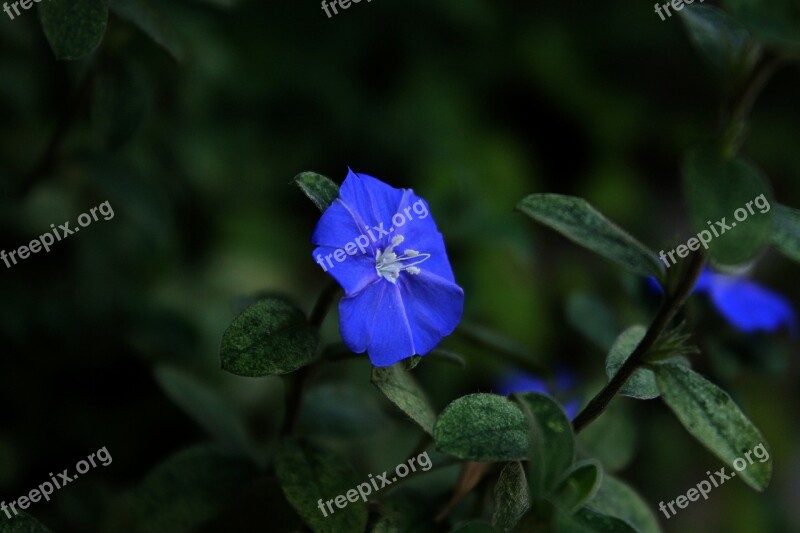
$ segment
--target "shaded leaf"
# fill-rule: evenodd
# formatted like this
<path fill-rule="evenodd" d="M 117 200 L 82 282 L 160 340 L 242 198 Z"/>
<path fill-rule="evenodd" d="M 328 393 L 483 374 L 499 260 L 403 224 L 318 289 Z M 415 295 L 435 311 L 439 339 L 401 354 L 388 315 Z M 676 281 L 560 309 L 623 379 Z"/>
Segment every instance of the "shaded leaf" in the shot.
<path fill-rule="evenodd" d="M 527 393 L 514 396 L 525 403 L 531 414 L 536 425 L 535 430 L 531 430 L 531 445 L 536 448 L 529 453 L 535 453 L 537 457 L 530 457 L 529 470 L 529 477 L 536 478 L 535 493 L 551 490 L 561 478 L 566 470 L 573 464 L 575 449 L 574 435 L 570 421 L 559 404 L 550 397 L 539 393 Z"/>
<path fill-rule="evenodd" d="M 722 70 L 732 70 L 738 68 L 746 59 L 755 45 L 745 27 L 724 11 L 714 6 L 696 4 L 687 6 L 679 12 L 687 30 L 690 39 L 695 46 L 714 66 Z M 753 59 L 757 58 L 757 54 L 753 54 Z"/>
<path fill-rule="evenodd" d="M 164 366 L 158 366 L 155 371 L 155 376 L 159 384 L 169 397 L 182 409 L 187 413 L 210 434 L 216 438 L 219 442 L 233 451 L 248 454 L 251 450 L 249 438 L 243 420 L 233 406 L 226 401 L 220 394 L 190 374 L 180 369 Z"/>
<path fill-rule="evenodd" d="M 17 515 L 13 515 L 10 519 L 4 514 L 0 514 L 0 533 L 50 533 L 50 530 L 48 529 L 33 517 L 19 510 Z"/>
<path fill-rule="evenodd" d="M 650 507 L 635 490 L 620 480 L 606 474 L 594 498 L 589 502 L 588 507 L 593 511 L 618 518 L 626 522 L 640 533 L 660 533 L 659 524 Z"/>
<path fill-rule="evenodd" d="M 325 515 L 318 505 L 319 500 L 326 502 L 355 489 L 361 481 L 355 471 L 341 457 L 308 444 L 289 440 L 282 443 L 275 459 L 276 474 L 286 497 L 308 526 L 316 533 L 338 533 L 344 531 L 357 533 L 365 530 L 367 522 L 367 505 L 360 496 L 354 501 L 345 499 L 347 505 L 341 508 L 332 503 L 333 513 L 326 507 Z"/>
<path fill-rule="evenodd" d="M 173 26 L 169 23 L 165 14 L 161 8 L 161 4 L 147 0 L 109 0 L 110 6 L 113 13 L 121 18 L 129 21 L 140 29 L 158 44 L 169 52 L 179 62 L 183 56 L 183 46 L 174 30 Z"/>
<path fill-rule="evenodd" d="M 800 5 L 794 0 L 725 0 L 724 4 L 734 16 L 752 31 L 759 38 L 770 44 L 781 46 L 794 51 L 800 50 Z"/>
<path fill-rule="evenodd" d="M 481 521 L 472 521 L 467 523 L 461 524 L 452 529 L 450 533 L 495 533 L 498 531 L 489 524 L 485 522 Z"/>
<path fill-rule="evenodd" d="M 583 506 L 586 502 L 593 498 L 599 487 L 602 479 L 602 470 L 600 464 L 593 460 L 586 460 L 575 463 L 563 477 L 550 496 L 550 500 L 559 507 L 571 513 Z"/>
<path fill-rule="evenodd" d="M 771 194 L 767 181 L 758 169 L 741 159 L 726 160 L 710 149 L 698 149 L 689 153 L 684 164 L 683 185 L 695 229 L 698 233 L 705 231 L 710 240 L 709 249 L 712 258 L 719 263 L 733 265 L 745 263 L 755 258 L 769 241 L 772 225 L 771 211 L 762 214 L 752 201 L 763 194 L 766 201 L 771 203 Z M 680 261 L 682 254 L 685 258 L 691 253 L 686 244 L 679 244 L 673 257 Z M 747 217 L 740 221 L 735 220 L 735 212 L 742 209 Z M 755 214 L 750 214 L 745 206 L 749 201 Z M 715 222 L 723 222 L 731 229 L 725 229 Z M 720 233 L 716 237 L 708 222 Z M 699 241 L 695 238 L 694 248 L 701 248 Z"/>
<path fill-rule="evenodd" d="M 562 533 L 637 533 L 635 529 L 621 519 L 603 514 L 588 508 L 584 508 L 579 510 L 569 519 L 571 523 L 568 526 L 562 525 L 557 526 L 556 531 Z"/>
<path fill-rule="evenodd" d="M 534 194 L 525 198 L 517 205 L 517 209 L 538 221 L 552 228 L 573 241 L 615 262 L 629 270 L 640 275 L 662 277 L 664 273 L 664 266 L 656 259 L 656 255 L 630 235 L 605 217 L 582 198 L 553 194 Z"/>
<path fill-rule="evenodd" d="M 131 508 L 136 531 L 190 531 L 215 515 L 235 499 L 239 490 L 255 478 L 256 473 L 255 466 L 249 461 L 222 451 L 218 447 L 198 446 L 177 453 L 153 470 L 132 493 L 126 504 Z"/>
<path fill-rule="evenodd" d="M 772 244 L 781 252 L 788 257 L 796 261 L 800 261 L 800 210 L 795 209 L 781 205 L 774 205 L 773 222 Z"/>
<path fill-rule="evenodd" d="M 528 436 L 525 418 L 520 409 L 505 397 L 491 394 L 479 393 L 462 397 L 449 404 L 441 414 L 434 428 L 434 439 L 438 450 L 461 459 L 476 461 L 502 461 L 521 460 L 526 457 L 528 448 Z"/>
<path fill-rule="evenodd" d="M 636 325 L 627 329 L 619 335 L 608 354 L 606 361 L 606 373 L 610 381 L 646 335 L 647 327 Z M 653 372 L 644 368 L 636 369 L 621 390 L 620 394 L 640 399 L 653 399 L 660 395 Z"/>
<path fill-rule="evenodd" d="M 105 33 L 108 19 L 108 0 L 50 0 L 38 4 L 40 21 L 46 37 L 54 53 L 58 59 L 72 60 L 81 58 L 91 53 L 101 42 Z"/>
<path fill-rule="evenodd" d="M 663 363 L 655 366 L 657 381 L 664 400 L 687 430 L 708 449 L 729 466 L 733 466 L 733 461 L 760 444 L 767 446 L 764 437 L 733 401 L 727 393 L 687 367 L 676 363 Z M 772 471 L 772 458 L 763 463 L 756 461 L 738 473 L 748 485 L 759 491 L 763 490 L 768 486 Z"/>
<path fill-rule="evenodd" d="M 530 506 L 530 496 L 525 471 L 520 462 L 515 461 L 507 464 L 502 470 L 493 490 L 494 504 L 494 510 L 492 518 L 492 526 L 501 531 L 510 531 L 527 511 Z"/>
<path fill-rule="evenodd" d="M 324 212 L 339 196 L 339 187 L 327 177 L 311 172 L 304 172 L 297 175 L 293 181 L 320 210 Z"/>
<path fill-rule="evenodd" d="M 223 335 L 221 350 L 222 369 L 240 376 L 255 377 L 289 373 L 310 363 L 314 358 L 319 341 L 319 332 L 309 324 L 304 314 L 290 303 L 279 299 L 266 299 L 250 306 L 237 316 Z"/>
<path fill-rule="evenodd" d="M 373 367 L 371 381 L 392 403 L 405 413 L 421 427 L 428 434 L 433 435 L 433 431 L 436 420 L 436 415 L 421 387 L 407 369 L 405 363 L 401 362 L 389 367 Z"/>

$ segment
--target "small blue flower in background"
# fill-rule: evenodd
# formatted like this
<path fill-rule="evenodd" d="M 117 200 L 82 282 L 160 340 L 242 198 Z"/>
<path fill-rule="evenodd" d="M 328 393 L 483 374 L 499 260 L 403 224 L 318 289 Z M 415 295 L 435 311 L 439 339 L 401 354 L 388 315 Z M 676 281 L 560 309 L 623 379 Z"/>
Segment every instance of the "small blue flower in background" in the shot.
<path fill-rule="evenodd" d="M 707 293 L 713 304 L 729 323 L 741 331 L 748 333 L 760 331 L 773 332 L 785 327 L 792 331 L 796 331 L 797 323 L 796 315 L 789 301 L 782 296 L 746 278 L 715 273 L 707 266 L 700 275 L 692 293 Z M 651 286 L 663 293 L 663 290 L 654 278 L 647 279 Z"/>
<path fill-rule="evenodd" d="M 546 380 L 521 371 L 517 371 L 506 374 L 497 384 L 497 393 L 506 396 L 516 393 L 522 394 L 531 392 L 535 392 L 556 398 L 565 395 L 569 396 L 575 385 L 575 380 L 572 374 L 561 369 L 556 375 L 551 386 Z M 580 399 L 574 397 L 561 404 L 570 421 L 577 415 L 581 403 Z"/>
<path fill-rule="evenodd" d="M 371 176 L 350 172 L 340 188 L 340 195 L 322 215 L 312 236 L 312 243 L 318 246 L 313 253 L 316 261 L 337 280 L 346 293 L 339 303 L 340 331 L 344 342 L 355 353 L 367 352 L 374 366 L 389 366 L 414 355 L 425 355 L 456 328 L 462 317 L 464 292 L 455 282 L 446 252 L 443 238 L 429 212 L 427 203 L 408 189 L 396 189 Z"/>

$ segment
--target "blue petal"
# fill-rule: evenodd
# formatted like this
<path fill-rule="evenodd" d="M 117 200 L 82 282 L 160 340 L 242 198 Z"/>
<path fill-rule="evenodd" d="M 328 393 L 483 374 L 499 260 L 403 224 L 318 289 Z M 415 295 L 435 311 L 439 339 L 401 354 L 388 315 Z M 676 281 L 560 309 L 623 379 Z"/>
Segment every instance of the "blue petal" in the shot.
<path fill-rule="evenodd" d="M 314 260 L 340 284 L 344 290 L 346 295 L 353 295 L 368 285 L 377 281 L 380 277 L 376 269 L 376 262 L 374 256 L 363 254 L 357 249 L 355 255 L 345 255 L 344 262 L 336 261 L 337 248 L 326 246 L 322 246 L 315 249 L 313 253 Z M 342 257 L 341 252 L 337 257 Z"/>
<path fill-rule="evenodd" d="M 398 213 L 404 216 L 394 219 L 399 223 L 401 219 L 406 221 L 401 226 L 392 228 L 405 238 L 399 250 L 411 249 L 424 253 L 430 254 L 430 258 L 418 266 L 421 270 L 430 272 L 450 282 L 454 282 L 454 277 L 446 251 L 443 236 L 439 231 L 430 213 L 428 204 L 410 190 L 406 190 L 401 203 L 398 207 Z"/>
<path fill-rule="evenodd" d="M 551 395 L 546 382 L 540 378 L 519 371 L 507 375 L 502 378 L 498 384 L 498 393 L 507 396 L 516 393 L 521 393 L 535 392 L 547 395 Z"/>
<path fill-rule="evenodd" d="M 796 316 L 790 303 L 782 296 L 748 280 L 734 277 L 716 274 L 711 284 L 710 295 L 714 304 L 720 312 L 730 323 L 743 332 L 768 331 L 774 331 L 784 326 L 796 329 Z"/>
<path fill-rule="evenodd" d="M 339 303 L 340 321 L 340 332 L 346 345 L 357 354 L 367 351 L 373 365 L 381 367 L 393 365 L 401 360 L 416 355 L 411 330 L 398 286 L 381 278 L 355 295 L 343 297 Z"/>
<path fill-rule="evenodd" d="M 392 226 L 392 217 L 397 213 L 404 196 L 404 190 L 395 188 L 371 176 L 364 174 L 359 174 L 349 171 L 340 189 L 340 200 L 360 215 L 360 229 L 367 231 L 381 225 L 387 230 Z M 380 240 L 384 245 L 389 239 L 385 236 Z M 373 231 L 374 236 L 378 238 L 377 232 Z"/>
<path fill-rule="evenodd" d="M 706 292 L 710 290 L 714 284 L 715 279 L 718 274 L 715 274 L 710 268 L 706 266 L 701 273 L 696 282 L 692 292 L 697 293 Z"/>
<path fill-rule="evenodd" d="M 578 413 L 581 405 L 581 401 L 576 398 L 566 402 L 562 406 L 569 420 L 572 421 Z"/>
<path fill-rule="evenodd" d="M 454 283 L 431 272 L 426 268 L 417 275 L 402 274 L 397 283 L 405 305 L 406 321 L 409 325 L 416 355 L 425 355 L 435 348 L 443 338 L 453 332 L 462 318 L 464 299 L 464 291 Z M 425 266 L 431 261 L 426 261 L 421 267 Z"/>

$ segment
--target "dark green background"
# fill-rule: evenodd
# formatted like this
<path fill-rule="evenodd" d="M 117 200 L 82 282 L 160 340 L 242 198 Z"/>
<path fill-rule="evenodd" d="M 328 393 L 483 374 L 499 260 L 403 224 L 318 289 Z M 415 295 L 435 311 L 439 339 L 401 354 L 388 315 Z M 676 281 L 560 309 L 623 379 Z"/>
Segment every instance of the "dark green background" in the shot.
<path fill-rule="evenodd" d="M 607 338 L 652 316 L 656 302 L 636 279 L 511 210 L 522 197 L 536 191 L 580 195 L 653 249 L 671 249 L 691 236 L 680 189 L 680 162 L 684 152 L 716 134 L 722 97 L 719 78 L 691 47 L 678 17 L 661 22 L 648 2 L 364 1 L 328 20 L 317 1 L 168 1 L 157 4 L 183 53 L 180 63 L 127 21 L 111 16 L 104 42 L 94 54 L 77 62 L 56 62 L 33 9 L 12 21 L 0 16 L 0 248 L 9 250 L 108 199 L 116 218 L 100 222 L 9 269 L 0 263 L 0 496 L 9 502 L 104 445 L 115 459 L 111 467 L 93 471 L 30 512 L 55 531 L 112 531 L 125 515 L 120 498 L 168 456 L 210 436 L 160 384 L 178 375 L 207 389 L 244 419 L 260 458 L 268 458 L 283 408 L 279 378 L 245 379 L 220 373 L 218 352 L 222 331 L 257 292 L 281 291 L 308 311 L 327 279 L 311 259 L 309 238 L 320 213 L 289 181 L 300 171 L 313 170 L 341 182 L 349 166 L 399 187 L 411 187 L 429 202 L 466 295 L 465 321 L 490 327 L 522 343 L 547 368 L 570 367 L 586 399 L 602 385 Z M 703 353 L 693 366 L 730 392 L 770 441 L 775 471 L 771 488 L 759 495 L 735 479 L 662 524 L 667 531 L 793 531 L 800 525 L 797 497 L 800 478 L 797 341 L 784 335 L 737 334 L 703 298 L 695 296 L 686 313 Z M 335 366 L 312 381 L 300 431 L 348 455 L 362 478 L 395 467 L 413 447 L 418 434 L 370 384 L 367 357 Z M 639 489 L 653 508 L 682 494 L 722 465 L 687 435 L 662 403 L 618 398 L 609 417 L 620 425 L 601 434 L 622 439 L 611 451 L 633 450 L 618 475 Z M 744 153 L 766 172 L 782 204 L 800 207 L 797 95 L 800 72 L 793 66 L 778 73 L 757 105 Z M 416 372 L 439 410 L 459 395 L 492 389 L 505 364 L 493 353 L 450 338 L 444 346 L 465 353 L 467 368 L 425 361 Z M 752 272 L 756 279 L 800 303 L 796 264 L 769 251 Z M 444 503 L 457 472 L 451 468 L 421 490 L 433 504 Z M 261 500 L 251 530 L 263 531 L 275 513 Z M 325 341 L 338 341 L 334 315 L 325 324 Z M 580 310 L 587 297 L 602 303 L 599 312 Z M 212 420 L 231 420 L 224 412 L 208 415 Z M 595 329 L 596 343 L 579 333 Z"/>

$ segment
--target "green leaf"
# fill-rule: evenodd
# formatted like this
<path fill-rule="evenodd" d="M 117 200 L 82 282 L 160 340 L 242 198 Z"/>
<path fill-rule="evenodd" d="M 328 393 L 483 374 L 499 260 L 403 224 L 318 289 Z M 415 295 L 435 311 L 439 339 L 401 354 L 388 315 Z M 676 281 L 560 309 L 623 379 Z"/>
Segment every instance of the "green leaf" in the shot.
<path fill-rule="evenodd" d="M 461 459 L 481 462 L 522 460 L 526 457 L 528 448 L 528 434 L 524 415 L 513 403 L 503 396 L 482 393 L 463 396 L 449 404 L 441 414 L 434 428 L 434 439 L 438 450 Z"/>
<path fill-rule="evenodd" d="M 571 518 L 572 523 L 568 528 L 557 527 L 556 532 L 562 533 L 638 533 L 635 529 L 621 519 L 599 513 L 588 508 L 584 508 L 577 511 Z"/>
<path fill-rule="evenodd" d="M 356 490 L 361 482 L 356 472 L 340 457 L 306 443 L 301 443 L 289 440 L 282 443 L 275 458 L 275 465 L 277 476 L 286 497 L 308 526 L 316 533 L 338 533 L 344 531 L 357 533 L 365 530 L 367 522 L 367 506 Z M 335 502 L 331 505 L 333 513 L 326 507 L 325 514 L 318 506 L 319 499 L 325 502 L 344 496 L 346 504 L 339 499 L 344 508 L 338 507 Z M 352 499 L 346 499 L 349 491 Z M 355 492 L 356 498 L 352 497 Z"/>
<path fill-rule="evenodd" d="M 530 495 L 524 469 L 520 462 L 515 461 L 505 465 L 500 474 L 493 491 L 494 503 L 494 510 L 492 518 L 492 526 L 501 531 L 511 531 L 530 507 Z"/>
<path fill-rule="evenodd" d="M 593 460 L 586 460 L 575 463 L 567 472 L 551 494 L 550 499 L 559 507 L 571 513 L 580 508 L 596 494 L 602 479 L 602 470 L 600 464 Z"/>
<path fill-rule="evenodd" d="M 770 205 L 771 195 L 767 181 L 758 169 L 741 159 L 726 160 L 711 150 L 692 150 L 685 160 L 683 182 L 684 190 L 689 206 L 695 230 L 709 243 L 710 256 L 720 263 L 730 265 L 742 264 L 752 260 L 760 253 L 769 240 L 772 227 L 771 212 L 762 213 L 758 205 Z M 682 253 L 685 258 L 690 252 L 685 243 L 676 243 L 674 258 L 680 261 Z M 719 226 L 716 221 L 724 222 L 730 229 Z M 699 248 L 701 244 L 696 237 L 694 247 Z M 736 220 L 734 213 L 738 211 L 741 220 Z M 746 209 L 749 201 L 753 214 Z M 720 232 L 719 236 L 714 236 L 714 230 Z M 708 225 L 709 220 L 714 229 Z"/>
<path fill-rule="evenodd" d="M 795 209 L 781 205 L 774 205 L 773 222 L 772 244 L 781 252 L 788 257 L 800 262 L 800 210 Z"/>
<path fill-rule="evenodd" d="M 26 513 L 18 511 L 19 515 L 14 515 L 9 519 L 4 513 L 0 515 L 0 533 L 50 533 L 50 530 L 48 529 L 34 518 Z"/>
<path fill-rule="evenodd" d="M 664 400 L 687 430 L 708 449 L 729 466 L 733 466 L 733 461 L 760 445 L 767 446 L 765 439 L 759 431 L 732 400 L 728 394 L 685 366 L 674 363 L 663 363 L 655 366 L 657 381 Z M 756 490 L 761 491 L 767 487 L 771 478 L 772 464 L 771 458 L 765 462 L 755 461 L 738 473 L 746 483 Z"/>
<path fill-rule="evenodd" d="M 605 217 L 582 198 L 553 194 L 534 194 L 524 198 L 516 208 L 534 219 L 552 228 L 576 243 L 585 247 L 615 262 L 633 272 L 645 276 L 651 275 L 661 278 L 664 273 L 664 266 L 657 259 L 655 254 Z"/>
<path fill-rule="evenodd" d="M 38 4 L 40 20 L 46 37 L 54 53 L 58 59 L 71 60 L 78 59 L 91 53 L 101 42 L 105 33 L 108 19 L 108 0 L 50 0 Z"/>
<path fill-rule="evenodd" d="M 529 471 L 532 478 L 537 478 L 535 493 L 551 490 L 573 463 L 575 451 L 575 442 L 571 423 L 559 404 L 548 396 L 537 393 L 527 393 L 514 396 L 526 404 L 536 424 L 536 429 L 531 431 L 531 445 L 537 449 L 530 453 L 537 453 L 536 461 L 530 457 Z"/>
<path fill-rule="evenodd" d="M 573 293 L 568 297 L 566 308 L 566 317 L 570 326 L 603 351 L 608 351 L 617 337 L 618 326 L 615 322 L 613 313 L 601 299 L 593 295 L 578 293 Z"/>
<path fill-rule="evenodd" d="M 324 212 L 339 196 L 339 187 L 327 177 L 311 172 L 304 172 L 297 175 L 293 181 L 320 210 Z"/>
<path fill-rule="evenodd" d="M 452 529 L 451 528 L 451 533 L 495 533 L 498 531 L 489 524 L 485 522 L 479 521 L 472 521 L 459 525 Z"/>
<path fill-rule="evenodd" d="M 758 57 L 758 53 L 752 54 L 755 45 L 746 28 L 724 11 L 714 6 L 694 4 L 686 6 L 680 13 L 690 38 L 695 47 L 718 69 L 731 71 L 747 67 L 742 63 L 751 63 L 747 66 L 752 66 L 752 60 Z"/>
<path fill-rule="evenodd" d="M 221 444 L 232 451 L 246 455 L 250 453 L 251 449 L 249 438 L 242 418 L 232 405 L 227 402 L 223 396 L 184 370 L 164 366 L 160 366 L 155 369 L 156 380 L 169 397 L 211 435 L 215 437 Z"/>
<path fill-rule="evenodd" d="M 259 301 L 245 309 L 232 323 L 224 333 L 221 348 L 222 369 L 237 375 L 249 377 L 258 377 L 292 372 L 310 363 L 314 358 L 319 342 L 319 332 L 309 324 L 305 316 L 299 309 L 284 300 L 273 298 Z"/>
<path fill-rule="evenodd" d="M 792 51 L 800 50 L 800 5 L 794 0 L 725 0 L 725 5 L 737 19 L 750 29 L 755 36 L 770 44 L 784 47 Z"/>
<path fill-rule="evenodd" d="M 646 335 L 647 327 L 636 325 L 627 329 L 619 335 L 608 354 L 606 361 L 606 373 L 610 381 Z M 619 394 L 645 400 L 656 398 L 660 395 L 656 382 L 654 373 L 650 370 L 643 368 L 636 369 L 621 390 Z"/>
<path fill-rule="evenodd" d="M 433 436 L 433 431 L 436 420 L 436 415 L 421 387 L 407 369 L 405 363 L 401 362 L 389 367 L 373 367 L 371 381 L 390 401 L 419 425 L 427 433 Z"/>
<path fill-rule="evenodd" d="M 622 402 L 612 402 L 604 414 L 583 430 L 577 437 L 578 447 L 586 455 L 597 459 L 604 465 L 604 471 L 609 472 L 621 470 L 627 466 L 633 458 L 637 445 L 636 423 L 628 408 L 631 404 Z"/>
<path fill-rule="evenodd" d="M 620 480 L 606 474 L 595 497 L 589 502 L 588 507 L 594 511 L 621 519 L 633 527 L 640 533 L 660 533 L 659 524 L 650 507 L 635 490 Z"/>
<path fill-rule="evenodd" d="M 111 9 L 113 13 L 123 19 L 130 21 L 158 44 L 169 52 L 179 62 L 183 56 L 183 46 L 174 30 L 173 26 L 169 23 L 160 3 L 152 2 L 145 0 L 109 0 Z"/>
<path fill-rule="evenodd" d="M 236 498 L 239 491 L 255 478 L 256 468 L 250 461 L 229 454 L 211 446 L 198 446 L 177 453 L 155 468 L 131 494 L 126 503 L 131 509 L 131 520 L 137 525 L 129 529 L 137 531 L 188 531 L 192 530 L 224 509 Z"/>

